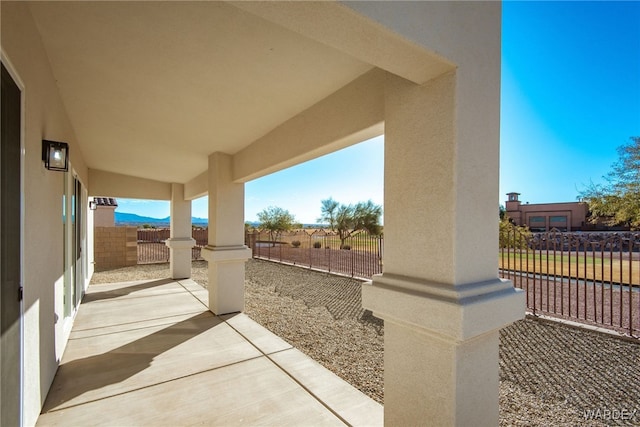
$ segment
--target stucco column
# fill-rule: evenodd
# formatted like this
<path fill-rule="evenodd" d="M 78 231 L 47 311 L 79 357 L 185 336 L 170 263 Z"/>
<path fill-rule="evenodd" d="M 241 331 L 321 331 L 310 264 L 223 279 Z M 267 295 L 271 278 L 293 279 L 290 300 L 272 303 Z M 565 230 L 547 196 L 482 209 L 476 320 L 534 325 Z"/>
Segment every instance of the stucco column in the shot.
<path fill-rule="evenodd" d="M 191 200 L 184 200 L 184 185 L 172 183 L 172 195 L 170 207 L 170 237 L 165 243 L 170 249 L 170 271 L 172 279 L 183 279 L 191 277 L 191 272 L 192 250 L 196 242 L 192 237 L 192 222 Z"/>
<path fill-rule="evenodd" d="M 208 284 L 209 298 L 209 309 L 215 314 L 223 314 L 244 311 L 244 291 L 245 263 L 251 256 L 251 251 L 244 243 L 244 184 L 232 182 L 232 157 L 226 154 L 217 152 L 210 155 L 208 172 L 209 210 L 208 245 L 202 252 L 203 258 L 208 261 L 209 280 Z"/>
<path fill-rule="evenodd" d="M 499 80 L 477 81 L 489 85 L 489 89 L 474 90 L 469 76 L 453 71 L 419 86 L 392 75 L 388 76 L 385 91 L 385 247 L 384 273 L 363 286 L 363 305 L 385 321 L 385 425 L 498 425 L 498 334 L 500 327 L 524 316 L 524 298 L 510 283 L 497 278 L 498 213 Z"/>

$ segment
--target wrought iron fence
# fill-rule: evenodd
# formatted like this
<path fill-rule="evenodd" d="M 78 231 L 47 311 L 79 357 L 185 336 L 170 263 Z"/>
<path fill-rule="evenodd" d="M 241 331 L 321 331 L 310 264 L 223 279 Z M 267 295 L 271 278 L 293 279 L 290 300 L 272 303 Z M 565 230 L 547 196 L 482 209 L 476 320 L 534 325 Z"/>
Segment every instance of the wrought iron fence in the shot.
<path fill-rule="evenodd" d="M 324 271 L 342 274 L 359 278 L 370 278 L 375 274 L 382 273 L 383 237 L 361 233 L 357 234 L 342 241 L 337 234 L 326 230 L 317 230 L 307 229 L 273 235 L 267 231 L 253 231 L 246 234 L 246 245 L 251 248 L 254 257 L 272 260 Z"/>
<path fill-rule="evenodd" d="M 170 261 L 170 251 L 165 242 L 170 236 L 170 229 L 166 228 L 164 229 L 138 229 L 137 234 L 137 242 L 138 264 L 162 263 Z M 192 249 L 192 260 L 198 260 L 202 259 L 201 254 L 201 249 L 207 245 L 208 237 L 208 229 L 194 228 L 192 231 L 192 237 L 196 240 L 196 244 Z"/>
<path fill-rule="evenodd" d="M 543 314 L 593 324 L 637 336 L 640 328 L 640 233 L 608 233 L 600 232 L 578 233 L 552 231 L 544 233 L 527 233 L 514 227 L 501 232 L 500 241 L 499 264 L 501 277 L 511 280 L 515 286 L 525 291 L 527 307 L 534 315 Z"/>
<path fill-rule="evenodd" d="M 144 264 L 164 262 L 169 262 L 169 249 L 165 244 L 166 239 L 168 239 L 170 235 L 170 229 L 138 229 L 137 234 L 138 264 Z"/>
<path fill-rule="evenodd" d="M 192 238 L 195 239 L 196 243 L 192 250 L 192 260 L 202 260 L 201 249 L 208 245 L 208 229 L 204 228 L 192 228 Z"/>
<path fill-rule="evenodd" d="M 591 232 L 579 233 L 552 231 L 545 233 L 524 233 L 516 228 L 509 228 L 500 232 L 499 275 L 525 291 L 528 310 L 535 315 L 543 314 L 600 326 L 622 332 L 635 337 L 640 336 L 640 233 L 617 233 Z M 330 231 L 309 229 L 275 235 L 258 230 L 245 233 L 245 244 L 251 248 L 255 257 L 366 279 L 382 272 L 384 243 L 382 236 L 373 236 L 363 233 L 347 238 L 343 243 L 337 234 Z M 169 262 L 169 249 L 164 243 L 169 237 L 169 229 L 139 229 L 138 234 L 138 263 Z M 207 245 L 208 236 L 207 229 L 194 229 L 192 236 L 197 242 L 191 253 L 194 260 L 201 259 L 201 249 Z"/>

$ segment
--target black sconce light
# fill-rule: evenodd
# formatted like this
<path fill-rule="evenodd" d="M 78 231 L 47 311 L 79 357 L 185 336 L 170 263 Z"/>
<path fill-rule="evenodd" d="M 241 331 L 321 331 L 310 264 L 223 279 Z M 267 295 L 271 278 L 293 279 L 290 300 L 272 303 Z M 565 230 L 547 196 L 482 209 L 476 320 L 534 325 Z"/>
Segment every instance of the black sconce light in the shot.
<path fill-rule="evenodd" d="M 45 164 L 46 169 L 51 170 L 68 172 L 68 165 L 69 149 L 67 143 L 46 140 L 42 140 L 42 159 Z"/>

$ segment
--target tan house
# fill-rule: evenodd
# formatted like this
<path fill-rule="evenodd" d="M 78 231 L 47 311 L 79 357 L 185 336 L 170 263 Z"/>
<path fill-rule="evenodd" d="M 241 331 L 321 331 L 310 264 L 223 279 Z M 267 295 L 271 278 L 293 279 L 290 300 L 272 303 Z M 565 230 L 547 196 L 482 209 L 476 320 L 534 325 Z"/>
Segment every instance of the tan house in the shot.
<path fill-rule="evenodd" d="M 587 223 L 587 216 L 589 212 L 588 204 L 584 202 L 574 202 L 531 204 L 527 203 L 523 204 L 519 199 L 520 193 L 513 192 L 507 193 L 508 199 L 505 204 L 506 214 L 516 225 L 529 227 L 530 231 L 548 231 L 552 229 L 556 229 L 560 231 L 579 231 L 583 229 Z"/>
<path fill-rule="evenodd" d="M 501 2 L 0 2 L 2 68 L 2 248 L 2 355 L 1 426 L 35 425 L 64 351 L 79 305 L 93 272 L 92 234 L 94 218 L 88 202 L 94 196 L 167 200 L 171 202 L 171 278 L 188 278 L 191 273 L 191 200 L 209 195 L 209 246 L 202 251 L 209 265 L 208 309 L 217 315 L 244 310 L 244 263 L 252 255 L 244 243 L 244 183 L 378 135 L 385 134 L 385 271 L 363 287 L 363 305 L 385 320 L 385 424 L 395 425 L 498 425 L 498 330 L 524 315 L 524 295 L 497 277 L 495 196 L 498 186 L 501 43 Z"/>

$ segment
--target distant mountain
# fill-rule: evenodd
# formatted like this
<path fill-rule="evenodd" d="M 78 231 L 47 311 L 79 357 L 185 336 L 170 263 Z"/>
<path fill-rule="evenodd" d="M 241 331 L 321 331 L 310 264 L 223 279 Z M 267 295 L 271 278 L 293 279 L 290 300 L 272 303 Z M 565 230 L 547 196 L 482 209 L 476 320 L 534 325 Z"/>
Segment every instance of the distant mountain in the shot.
<path fill-rule="evenodd" d="M 115 211 L 115 224 L 121 226 L 129 225 L 130 226 L 139 226 L 148 225 L 158 227 L 169 227 L 170 223 L 170 217 L 162 218 L 155 218 L 137 215 L 137 214 L 119 212 Z M 204 227 L 208 226 L 208 220 L 204 218 L 192 217 L 192 225 Z M 303 228 L 327 228 L 328 224 L 302 224 Z M 259 227 L 260 223 L 255 221 L 247 221 L 247 223 L 254 227 Z"/>
<path fill-rule="evenodd" d="M 195 225 L 203 225 L 208 226 L 208 219 L 195 217 L 192 217 L 192 224 Z"/>
<path fill-rule="evenodd" d="M 116 225 L 122 225 L 145 224 L 152 224 L 169 223 L 168 219 L 161 219 L 142 216 L 135 214 L 119 212 L 115 212 L 115 221 Z"/>
<path fill-rule="evenodd" d="M 159 226 L 168 227 L 170 224 L 170 217 L 162 218 L 155 218 L 143 216 L 135 214 L 119 212 L 115 212 L 115 225 L 136 225 L 138 226 L 147 224 L 153 226 Z M 204 226 L 208 225 L 208 220 L 203 218 L 192 217 L 192 224 L 197 225 Z"/>

